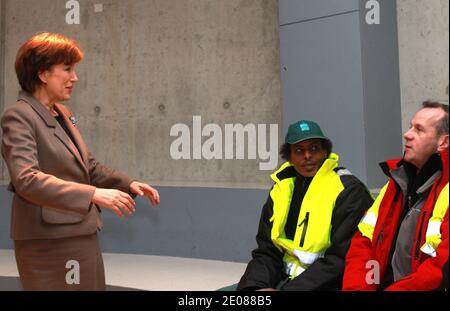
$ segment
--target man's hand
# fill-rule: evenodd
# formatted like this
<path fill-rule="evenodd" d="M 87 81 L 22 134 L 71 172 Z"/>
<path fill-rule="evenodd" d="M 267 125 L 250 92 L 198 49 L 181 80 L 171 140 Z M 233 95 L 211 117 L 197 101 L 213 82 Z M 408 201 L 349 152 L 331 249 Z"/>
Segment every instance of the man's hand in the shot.
<path fill-rule="evenodd" d="M 134 193 L 140 196 L 147 196 L 152 204 L 153 205 L 157 205 L 160 203 L 160 199 L 158 191 L 152 187 L 147 184 L 135 181 L 133 181 L 130 185 L 130 192 Z"/>

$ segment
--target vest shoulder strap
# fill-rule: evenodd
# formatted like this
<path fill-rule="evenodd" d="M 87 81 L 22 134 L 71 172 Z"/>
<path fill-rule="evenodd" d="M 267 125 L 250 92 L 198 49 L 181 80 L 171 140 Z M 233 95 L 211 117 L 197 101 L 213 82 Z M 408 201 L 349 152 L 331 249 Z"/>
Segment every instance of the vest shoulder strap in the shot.
<path fill-rule="evenodd" d="M 336 173 L 340 178 L 342 185 L 346 188 L 350 186 L 355 184 L 360 183 L 359 179 L 355 176 L 347 169 L 344 167 L 338 167 L 333 170 L 336 172 Z"/>
<path fill-rule="evenodd" d="M 344 167 L 338 167 L 333 170 L 340 176 L 349 175 L 353 175 L 349 170 Z"/>
<path fill-rule="evenodd" d="M 294 166 L 291 166 L 286 168 L 277 174 L 277 177 L 280 181 L 287 178 L 291 178 L 296 176 L 295 170 Z"/>

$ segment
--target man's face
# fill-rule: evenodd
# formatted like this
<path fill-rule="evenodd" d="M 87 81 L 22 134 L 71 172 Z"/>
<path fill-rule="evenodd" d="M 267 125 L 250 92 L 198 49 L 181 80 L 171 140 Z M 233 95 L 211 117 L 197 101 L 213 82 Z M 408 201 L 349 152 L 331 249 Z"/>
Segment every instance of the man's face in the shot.
<path fill-rule="evenodd" d="M 409 130 L 404 134 L 405 146 L 404 159 L 408 162 L 414 165 L 420 170 L 423 166 L 433 154 L 444 149 L 446 144 L 448 148 L 448 134 L 444 135 L 438 135 L 437 133 L 436 126 L 441 119 L 441 118 L 445 116 L 445 112 L 441 109 L 435 108 L 424 108 L 417 112 L 411 122 Z"/>
<path fill-rule="evenodd" d="M 321 139 L 310 139 L 291 145 L 290 146 L 290 161 L 294 166 L 297 172 L 301 175 L 305 177 L 312 177 L 315 175 L 322 165 L 322 164 L 327 157 L 327 153 L 321 142 Z"/>

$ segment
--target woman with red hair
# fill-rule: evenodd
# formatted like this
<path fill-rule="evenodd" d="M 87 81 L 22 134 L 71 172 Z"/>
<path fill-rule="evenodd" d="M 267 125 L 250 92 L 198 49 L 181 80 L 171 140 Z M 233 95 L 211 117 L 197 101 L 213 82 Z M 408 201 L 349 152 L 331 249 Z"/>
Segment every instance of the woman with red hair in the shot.
<path fill-rule="evenodd" d="M 74 66 L 83 59 L 83 52 L 75 41 L 60 34 L 39 33 L 25 42 L 17 53 L 15 68 L 21 89 L 16 103 L 6 108 L 1 119 L 1 125 L 3 132 L 1 150 L 9 172 L 11 181 L 8 189 L 14 193 L 12 205 L 11 237 L 14 241 L 16 260 L 22 285 L 25 290 L 105 290 L 105 280 L 102 256 L 98 243 L 97 232 L 101 227 L 100 208 L 110 209 L 120 217 L 135 212 L 134 195 L 148 196 L 152 204 L 160 204 L 158 191 L 146 184 L 136 181 L 99 163 L 92 155 L 74 124 L 71 111 L 62 103 L 70 99 L 74 86 L 78 80 Z"/>

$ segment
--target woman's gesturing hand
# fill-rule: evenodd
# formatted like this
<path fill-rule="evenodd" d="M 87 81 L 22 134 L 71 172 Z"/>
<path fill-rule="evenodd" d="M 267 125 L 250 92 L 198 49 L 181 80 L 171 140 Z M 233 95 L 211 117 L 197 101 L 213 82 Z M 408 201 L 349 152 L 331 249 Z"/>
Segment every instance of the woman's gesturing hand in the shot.
<path fill-rule="evenodd" d="M 124 192 L 115 189 L 111 189 L 97 188 L 94 193 L 92 201 L 93 203 L 98 205 L 101 207 L 110 209 L 120 217 L 123 217 L 123 213 L 131 215 L 135 210 L 135 202 L 130 195 Z"/>
<path fill-rule="evenodd" d="M 153 205 L 157 205 L 160 203 L 160 199 L 158 191 L 152 187 L 147 184 L 136 181 L 133 181 L 130 185 L 130 192 L 134 193 L 140 196 L 147 196 Z"/>

